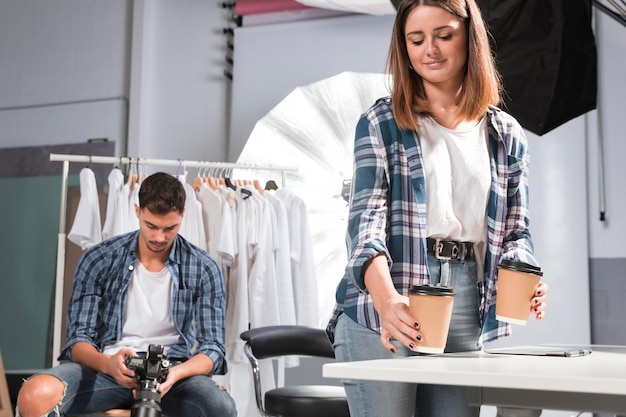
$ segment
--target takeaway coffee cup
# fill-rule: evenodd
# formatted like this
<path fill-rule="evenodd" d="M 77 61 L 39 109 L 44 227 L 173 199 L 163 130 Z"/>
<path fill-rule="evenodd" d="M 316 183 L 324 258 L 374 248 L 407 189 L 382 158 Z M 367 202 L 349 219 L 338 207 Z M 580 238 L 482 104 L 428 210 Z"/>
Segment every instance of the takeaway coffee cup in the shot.
<path fill-rule="evenodd" d="M 411 315 L 418 321 L 423 338 L 421 342 L 417 343 L 416 351 L 424 353 L 443 353 L 445 348 L 450 324 L 454 299 L 454 292 L 451 287 L 436 285 L 418 285 L 411 288 L 409 295 L 409 310 Z"/>
<path fill-rule="evenodd" d="M 527 263 L 511 260 L 503 260 L 498 266 L 498 279 L 496 285 L 497 289 L 496 316 L 497 320 L 520 325 L 526 325 L 530 312 L 531 300 L 534 295 L 536 288 L 543 274 L 540 267 L 534 266 Z"/>

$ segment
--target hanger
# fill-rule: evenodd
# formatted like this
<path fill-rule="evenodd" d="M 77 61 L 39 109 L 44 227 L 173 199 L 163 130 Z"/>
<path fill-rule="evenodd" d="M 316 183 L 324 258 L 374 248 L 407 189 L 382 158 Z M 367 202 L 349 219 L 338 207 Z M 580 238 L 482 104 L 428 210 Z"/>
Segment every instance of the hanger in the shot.
<path fill-rule="evenodd" d="M 145 177 L 145 165 L 141 164 L 140 166 L 140 158 L 137 158 L 135 162 L 136 172 L 136 182 L 139 186 L 140 185 Z"/>
<path fill-rule="evenodd" d="M 269 180 L 266 182 L 265 189 L 266 190 L 276 190 L 279 188 L 274 180 Z"/>
<path fill-rule="evenodd" d="M 223 177 L 225 184 L 227 187 L 232 189 L 235 190 L 237 189 L 236 185 L 233 183 L 230 177 L 231 173 L 231 170 L 224 170 L 223 173 Z"/>
<path fill-rule="evenodd" d="M 136 170 L 134 173 L 133 170 L 133 164 L 132 159 L 133 158 L 129 157 L 128 174 L 127 179 L 127 183 L 129 186 L 131 191 L 135 190 L 134 189 L 134 186 L 137 180 L 137 175 Z M 136 164 L 135 166 L 135 171 L 136 169 Z"/>
<path fill-rule="evenodd" d="M 201 174 L 202 170 L 202 168 L 201 166 L 198 170 L 196 177 L 195 177 L 192 185 L 194 189 L 194 190 L 199 191 L 201 187 L 204 182 Z"/>
<path fill-rule="evenodd" d="M 176 174 L 176 178 L 180 180 L 182 176 L 187 184 L 189 181 L 187 177 L 187 173 L 184 169 L 183 160 L 179 159 L 177 159 L 178 163 Z"/>
<path fill-rule="evenodd" d="M 260 181 L 258 179 L 254 179 L 253 181 L 253 185 L 256 190 L 261 194 L 265 191 L 261 185 Z"/>
<path fill-rule="evenodd" d="M 242 195 L 244 200 L 248 198 L 252 195 L 252 191 L 249 190 L 243 187 L 237 187 L 233 181 L 230 177 L 232 174 L 232 169 L 230 169 L 225 171 L 224 180 L 227 187 L 232 189 L 236 191 L 239 190 Z"/>

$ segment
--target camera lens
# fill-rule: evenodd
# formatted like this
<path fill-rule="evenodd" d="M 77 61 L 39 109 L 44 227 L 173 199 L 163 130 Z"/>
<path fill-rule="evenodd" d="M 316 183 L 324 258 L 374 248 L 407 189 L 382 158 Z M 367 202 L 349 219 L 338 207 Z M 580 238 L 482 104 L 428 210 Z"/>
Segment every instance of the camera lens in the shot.
<path fill-rule="evenodd" d="M 158 392 L 149 390 L 141 390 L 137 392 L 136 399 L 131 408 L 131 417 L 161 417 L 160 395 Z"/>

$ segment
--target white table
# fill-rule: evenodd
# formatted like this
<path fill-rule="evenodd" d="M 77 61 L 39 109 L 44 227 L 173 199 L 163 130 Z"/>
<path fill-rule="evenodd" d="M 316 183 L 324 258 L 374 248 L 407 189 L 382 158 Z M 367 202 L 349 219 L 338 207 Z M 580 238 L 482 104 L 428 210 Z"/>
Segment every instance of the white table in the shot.
<path fill-rule="evenodd" d="M 437 355 L 428 355 L 406 358 L 339 363 L 328 363 L 323 366 L 323 376 L 331 378 L 373 380 L 467 386 L 469 402 L 475 405 L 497 405 L 547 409 L 609 413 L 626 415 L 626 346 L 600 346 L 587 346 L 593 351 L 589 356 L 575 357 L 558 357 L 503 355 L 472 353 Z"/>

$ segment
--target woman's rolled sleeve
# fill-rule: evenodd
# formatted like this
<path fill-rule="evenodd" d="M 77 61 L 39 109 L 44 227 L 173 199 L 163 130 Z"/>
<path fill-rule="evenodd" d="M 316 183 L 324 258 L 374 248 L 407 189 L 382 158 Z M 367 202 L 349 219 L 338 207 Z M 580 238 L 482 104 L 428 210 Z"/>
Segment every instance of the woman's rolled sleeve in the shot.
<path fill-rule="evenodd" d="M 376 125 L 364 115 L 357 124 L 355 146 L 354 170 L 347 235 L 347 243 L 349 252 L 348 275 L 356 287 L 361 291 L 366 292 L 364 281 L 364 267 L 368 261 L 382 253 L 386 254 L 389 264 L 391 260 L 386 244 L 388 174 L 385 170 L 386 164 L 385 150 L 379 139 L 380 134 Z"/>

